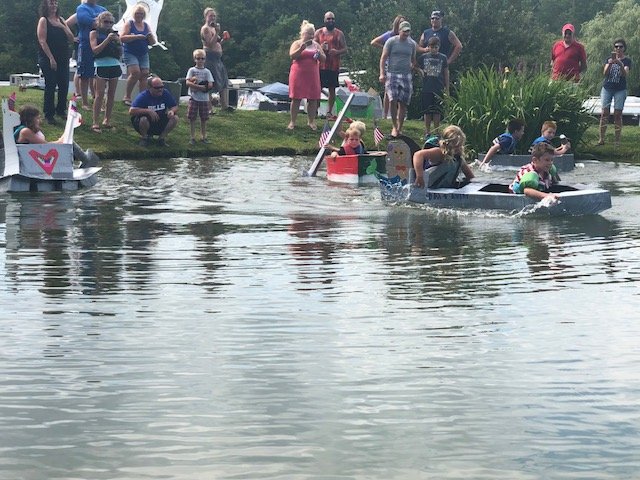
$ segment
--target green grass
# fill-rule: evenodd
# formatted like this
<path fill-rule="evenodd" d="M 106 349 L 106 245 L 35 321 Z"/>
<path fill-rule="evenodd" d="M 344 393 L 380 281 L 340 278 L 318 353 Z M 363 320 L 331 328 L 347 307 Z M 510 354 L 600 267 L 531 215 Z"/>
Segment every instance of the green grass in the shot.
<path fill-rule="evenodd" d="M 116 103 L 112 120 L 116 130 L 97 134 L 90 131 L 92 114 L 83 110 L 84 122 L 75 132 L 75 140 L 84 148 L 93 148 L 102 159 L 119 158 L 125 159 L 187 157 L 229 155 L 301 155 L 314 156 L 318 150 L 317 144 L 322 126 L 322 121 L 318 121 L 319 131 L 313 132 L 306 125 L 305 114 L 298 115 L 298 128 L 292 132 L 285 130 L 289 120 L 288 112 L 237 111 L 233 113 L 218 113 L 208 121 L 208 136 L 212 143 L 208 145 L 199 144 L 192 147 L 187 144 L 190 138 L 189 125 L 185 118 L 187 108 L 181 105 L 179 126 L 168 137 L 169 148 L 154 147 L 144 148 L 137 146 L 139 137 L 131 125 L 127 108 L 120 102 Z M 606 146 L 595 146 L 598 138 L 596 121 L 585 133 L 582 144 L 578 146 L 577 157 L 613 161 L 640 163 L 640 127 L 624 125 L 621 146 L 615 149 L 612 144 L 613 126 L 609 127 Z M 30 89 L 25 92 L 17 92 L 17 109 L 27 102 L 42 108 L 42 90 Z M 422 120 L 410 120 L 405 123 L 404 133 L 421 144 L 424 128 Z M 63 131 L 63 126 L 51 126 L 44 124 L 44 130 L 48 139 L 57 139 Z M 373 121 L 364 119 L 368 126 L 364 141 L 370 150 L 375 149 L 373 138 Z M 379 126 L 384 133 L 391 133 L 391 121 L 379 120 Z M 0 96 L 7 97 L 16 89 L 12 87 L 0 87 Z"/>

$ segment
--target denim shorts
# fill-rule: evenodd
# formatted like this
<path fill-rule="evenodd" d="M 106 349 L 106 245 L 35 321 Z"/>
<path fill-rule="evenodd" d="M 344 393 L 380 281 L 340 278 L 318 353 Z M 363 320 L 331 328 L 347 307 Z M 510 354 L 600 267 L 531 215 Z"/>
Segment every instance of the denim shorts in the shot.
<path fill-rule="evenodd" d="M 609 109 L 613 99 L 614 105 L 614 110 L 621 111 L 623 110 L 624 105 L 627 95 L 627 89 L 617 91 L 605 89 L 604 86 L 601 91 L 601 95 L 602 109 L 605 110 Z"/>
<path fill-rule="evenodd" d="M 139 56 L 126 52 L 123 55 L 123 60 L 126 66 L 134 65 L 138 65 L 141 70 L 149 70 L 150 66 L 149 54 L 146 51 L 143 55 Z"/>

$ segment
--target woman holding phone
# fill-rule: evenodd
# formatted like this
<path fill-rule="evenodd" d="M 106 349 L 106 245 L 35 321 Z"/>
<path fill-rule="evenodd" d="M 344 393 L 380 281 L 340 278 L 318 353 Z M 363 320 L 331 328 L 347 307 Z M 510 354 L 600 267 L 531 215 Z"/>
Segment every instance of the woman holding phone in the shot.
<path fill-rule="evenodd" d="M 301 23 L 300 38 L 291 44 L 289 54 L 292 61 L 289 77 L 289 96 L 291 100 L 291 119 L 287 127 L 290 131 L 294 129 L 300 105 L 302 99 L 307 99 L 308 126 L 313 130 L 317 130 L 316 118 L 321 92 L 319 67 L 320 61 L 324 61 L 326 57 L 321 45 L 313 40 L 315 29 L 314 25 L 305 20 Z"/>
<path fill-rule="evenodd" d="M 600 132 L 598 145 L 604 145 L 607 126 L 609 119 L 611 102 L 614 102 L 614 126 L 615 132 L 614 145 L 618 146 L 620 141 L 622 126 L 622 113 L 627 94 L 627 77 L 632 64 L 631 60 L 626 55 L 626 43 L 624 39 L 620 38 L 613 41 L 613 50 L 609 58 L 605 59 L 603 70 L 604 80 L 601 92 L 602 110 L 600 121 Z"/>

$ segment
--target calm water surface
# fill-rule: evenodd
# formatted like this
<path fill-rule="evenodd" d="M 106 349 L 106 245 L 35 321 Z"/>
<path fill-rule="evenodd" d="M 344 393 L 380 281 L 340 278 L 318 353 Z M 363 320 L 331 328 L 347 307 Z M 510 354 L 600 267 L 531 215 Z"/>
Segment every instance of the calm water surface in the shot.
<path fill-rule="evenodd" d="M 96 188 L 73 194 L 0 196 L 0 479 L 640 479 L 640 229 L 640 166 L 588 163 L 563 177 L 570 182 L 597 182 L 613 192 L 613 208 L 599 216 L 555 219 L 382 205 L 377 189 L 328 185 L 323 178 L 302 178 L 312 159 L 281 157 L 125 162 L 107 162 Z M 514 172 L 492 173 L 509 179 Z"/>

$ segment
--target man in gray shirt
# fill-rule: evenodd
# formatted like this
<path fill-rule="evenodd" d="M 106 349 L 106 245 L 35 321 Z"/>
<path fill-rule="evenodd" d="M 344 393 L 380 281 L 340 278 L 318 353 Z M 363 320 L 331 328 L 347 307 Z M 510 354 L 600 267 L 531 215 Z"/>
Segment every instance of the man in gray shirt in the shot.
<path fill-rule="evenodd" d="M 410 38 L 411 26 L 409 22 L 405 21 L 399 25 L 399 34 L 386 42 L 380 60 L 380 82 L 385 84 L 385 89 L 390 102 L 390 109 L 393 127 L 391 135 L 395 137 L 402 134 L 402 129 L 407 109 L 413 92 L 412 77 L 412 71 L 416 66 L 416 42 Z M 388 60 L 387 70 L 385 73 L 385 65 Z"/>

